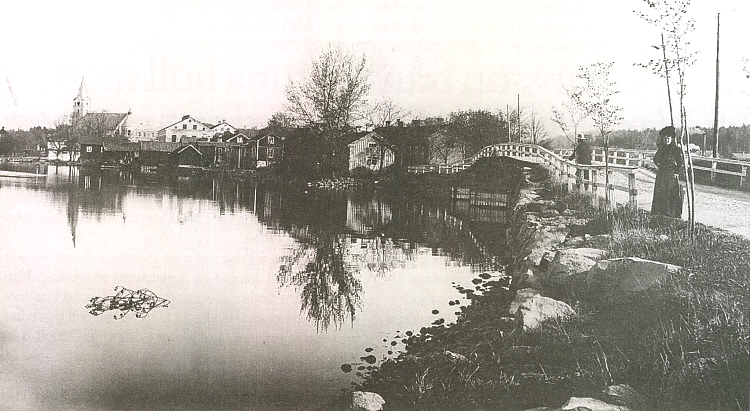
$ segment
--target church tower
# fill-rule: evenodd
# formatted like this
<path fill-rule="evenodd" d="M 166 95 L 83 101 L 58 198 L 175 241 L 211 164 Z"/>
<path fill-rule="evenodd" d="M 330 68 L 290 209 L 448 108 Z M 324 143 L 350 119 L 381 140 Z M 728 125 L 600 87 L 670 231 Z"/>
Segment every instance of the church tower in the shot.
<path fill-rule="evenodd" d="M 74 121 L 85 116 L 88 112 L 90 102 L 83 78 L 82 79 L 77 96 L 73 100 L 73 107 L 72 120 Z"/>

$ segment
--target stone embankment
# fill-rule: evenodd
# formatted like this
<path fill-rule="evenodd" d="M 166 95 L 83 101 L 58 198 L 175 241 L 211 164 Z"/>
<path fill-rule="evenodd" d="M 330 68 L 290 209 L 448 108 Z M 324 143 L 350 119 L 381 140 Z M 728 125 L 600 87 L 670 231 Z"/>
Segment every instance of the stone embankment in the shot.
<path fill-rule="evenodd" d="M 502 287 L 513 294 L 498 308 L 501 318 L 507 326 L 507 335 L 514 336 L 507 341 L 519 341 L 519 334 L 531 333 L 545 326 L 555 327 L 567 320 L 578 321 L 574 299 L 585 298 L 596 306 L 605 307 L 648 291 L 681 270 L 678 266 L 633 257 L 608 258 L 609 234 L 597 234 L 596 226 L 586 219 L 579 218 L 580 213 L 544 199 L 533 189 L 522 189 L 506 239 L 510 257 L 504 273 L 511 287 Z M 645 397 L 628 385 L 611 383 L 600 392 L 593 395 L 591 390 L 579 393 L 572 389 L 567 400 L 544 405 L 544 398 L 534 398 L 533 404 L 541 401 L 545 407 L 531 409 L 537 411 L 547 411 L 588 409 L 596 411 L 609 410 L 647 410 Z M 477 369 L 487 363 L 479 364 L 471 345 L 453 344 L 443 341 L 443 350 L 410 353 L 406 357 L 423 356 L 424 362 L 436 361 L 428 367 L 436 366 L 441 362 L 430 356 L 439 351 L 458 367 L 467 362 Z M 346 409 L 373 410 L 389 409 L 388 396 L 384 399 L 375 393 L 356 392 L 350 398 Z M 511 344 L 498 356 L 503 362 L 512 363 L 515 359 L 528 357 L 537 348 L 528 346 L 515 346 Z M 466 325 L 476 319 L 464 319 L 464 326 L 454 331 L 478 335 L 462 335 L 460 339 L 471 341 L 484 340 L 482 326 Z M 617 316 L 629 314 L 606 312 L 607 318 L 617 324 Z M 393 404 L 398 410 L 404 404 Z M 656 241 L 669 241 L 667 237 Z M 362 402 L 365 397 L 373 401 Z M 491 303 L 487 308 L 494 309 Z"/>
<path fill-rule="evenodd" d="M 516 218 L 506 237 L 515 257 L 509 268 L 517 294 L 509 308 L 509 314 L 515 316 L 519 328 L 526 332 L 543 326 L 545 322 L 566 320 L 578 314 L 568 303 L 555 299 L 573 292 L 579 295 L 586 295 L 605 303 L 613 301 L 631 294 L 646 291 L 681 268 L 673 265 L 636 258 L 604 259 L 609 235 L 591 235 L 586 232 L 586 220 L 575 217 L 575 212 L 568 210 L 558 211 L 554 202 L 542 199 L 532 188 L 521 192 L 516 208 Z M 535 408 L 534 411 L 571 410 L 583 408 L 593 410 L 637 410 L 643 408 L 643 401 L 640 395 L 627 385 L 612 385 L 603 390 L 598 398 L 582 397 L 572 397 L 563 406 Z"/>

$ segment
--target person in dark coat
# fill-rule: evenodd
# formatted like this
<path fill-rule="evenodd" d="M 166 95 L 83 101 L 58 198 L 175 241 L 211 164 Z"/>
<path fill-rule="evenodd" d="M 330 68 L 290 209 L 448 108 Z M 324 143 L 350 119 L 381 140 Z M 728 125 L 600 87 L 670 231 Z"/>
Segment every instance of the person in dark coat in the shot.
<path fill-rule="evenodd" d="M 577 139 L 577 143 L 569 159 L 576 161 L 577 164 L 589 165 L 592 164 L 592 152 L 591 148 L 583 134 L 578 134 Z M 576 176 L 580 179 L 582 176 L 585 180 L 589 180 L 589 170 L 580 170 L 580 169 L 576 171 Z"/>
<path fill-rule="evenodd" d="M 675 136 L 675 127 L 668 126 L 659 131 L 659 141 L 658 148 L 653 160 L 657 168 L 652 204 L 651 213 L 655 215 L 661 215 L 678 218 L 681 218 L 683 205 L 683 194 L 678 175 L 684 165 L 681 150 L 676 143 Z"/>

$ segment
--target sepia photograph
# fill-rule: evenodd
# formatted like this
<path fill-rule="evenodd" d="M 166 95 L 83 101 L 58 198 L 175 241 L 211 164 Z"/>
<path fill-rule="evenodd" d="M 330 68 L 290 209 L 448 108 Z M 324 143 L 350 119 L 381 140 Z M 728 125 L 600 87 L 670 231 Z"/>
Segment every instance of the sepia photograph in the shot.
<path fill-rule="evenodd" d="M 750 47 L 747 40 L 750 5 L 740 0 L 506 1 L 472 0 L 131 0 L 126 2 L 29 0 L 3 3 L 0 47 L 0 357 L 0 410 L 17 411 L 393 411 L 397 410 L 622 411 L 750 411 Z"/>

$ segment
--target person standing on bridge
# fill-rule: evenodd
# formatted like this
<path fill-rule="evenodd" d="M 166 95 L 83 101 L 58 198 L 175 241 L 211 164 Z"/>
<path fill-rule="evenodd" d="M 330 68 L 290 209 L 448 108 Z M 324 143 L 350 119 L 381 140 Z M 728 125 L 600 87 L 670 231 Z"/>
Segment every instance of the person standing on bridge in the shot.
<path fill-rule="evenodd" d="M 584 135 L 579 133 L 577 136 L 577 143 L 569 159 L 576 161 L 577 164 L 586 165 L 592 164 L 592 151 Z M 581 179 L 581 177 L 588 182 L 589 178 L 589 170 L 584 170 L 578 169 L 576 172 L 577 179 Z"/>
<path fill-rule="evenodd" d="M 656 177 L 654 188 L 651 213 L 655 215 L 661 215 L 678 218 L 681 218 L 683 205 L 683 193 L 679 181 L 678 173 L 684 165 L 681 150 L 676 143 L 675 136 L 675 128 L 672 126 L 667 126 L 660 130 L 658 148 L 653 160 L 657 168 Z"/>

